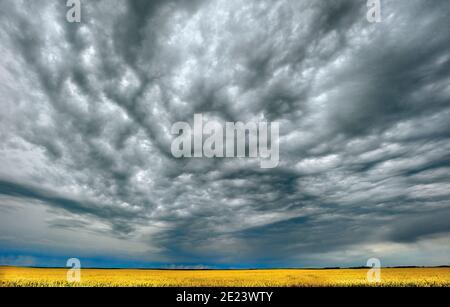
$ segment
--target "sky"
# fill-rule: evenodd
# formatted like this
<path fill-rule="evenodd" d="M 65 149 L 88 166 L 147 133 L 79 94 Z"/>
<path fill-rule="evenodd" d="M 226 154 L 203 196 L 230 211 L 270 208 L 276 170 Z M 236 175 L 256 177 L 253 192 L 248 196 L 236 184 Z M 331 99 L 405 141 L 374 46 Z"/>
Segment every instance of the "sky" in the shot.
<path fill-rule="evenodd" d="M 366 17 L 368 9 L 364 0 L 311 1 L 307 0 L 165 0 L 81 0 L 81 23 L 68 23 L 66 1 L 48 0 L 1 0 L 0 13 L 0 265 L 65 266 L 68 258 L 79 258 L 83 266 L 114 267 L 215 268 L 361 266 L 375 256 L 384 265 L 450 265 L 450 2 L 446 0 L 381 0 L 381 23 L 369 23 Z M 280 162 L 277 168 L 261 169 L 255 159 L 174 158 L 171 152 L 171 125 L 182 120 L 191 124 L 196 113 L 216 122 L 277 122 L 280 126 Z"/>

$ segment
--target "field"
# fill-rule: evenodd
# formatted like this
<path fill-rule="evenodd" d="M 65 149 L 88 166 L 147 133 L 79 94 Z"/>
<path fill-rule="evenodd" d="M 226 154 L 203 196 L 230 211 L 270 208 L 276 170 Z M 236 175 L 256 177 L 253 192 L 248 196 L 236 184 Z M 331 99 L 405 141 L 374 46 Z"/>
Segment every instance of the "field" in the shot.
<path fill-rule="evenodd" d="M 171 270 L 90 269 L 82 269 L 81 274 L 81 283 L 71 284 L 66 281 L 67 269 L 48 269 L 5 267 L 0 267 L 0 287 L 65 287 L 70 286 L 93 287 L 129 287 L 133 286 L 144 287 L 230 287 L 234 286 L 253 287 L 283 287 L 342 286 L 346 287 L 359 286 L 397 286 L 450 287 L 450 268 L 386 268 L 381 271 L 381 283 L 368 283 L 366 279 L 367 269 L 333 269 L 315 270 L 309 269 L 299 270 L 289 269 L 275 270 Z"/>

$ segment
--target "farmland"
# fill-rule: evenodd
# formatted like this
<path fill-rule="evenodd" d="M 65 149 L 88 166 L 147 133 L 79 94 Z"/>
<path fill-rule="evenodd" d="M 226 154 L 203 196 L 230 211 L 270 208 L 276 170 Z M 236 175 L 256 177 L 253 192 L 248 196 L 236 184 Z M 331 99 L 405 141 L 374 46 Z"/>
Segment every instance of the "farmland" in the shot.
<path fill-rule="evenodd" d="M 67 283 L 67 269 L 52 269 L 5 267 L 0 267 L 0 287 L 68 287 L 73 286 L 90 287 L 207 287 L 318 287 L 335 286 L 339 287 L 370 286 L 394 286 L 407 287 L 411 286 L 432 287 L 450 287 L 450 268 L 390 268 L 382 269 L 381 274 L 382 281 L 378 283 L 369 283 L 366 278 L 367 269 L 291 269 L 269 270 L 148 270 L 126 269 L 81 269 L 81 283 Z"/>

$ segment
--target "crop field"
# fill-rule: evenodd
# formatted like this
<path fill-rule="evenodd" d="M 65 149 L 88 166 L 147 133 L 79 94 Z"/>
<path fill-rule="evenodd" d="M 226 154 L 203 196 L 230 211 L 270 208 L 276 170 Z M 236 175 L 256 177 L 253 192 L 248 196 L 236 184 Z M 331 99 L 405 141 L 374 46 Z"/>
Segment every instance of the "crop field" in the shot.
<path fill-rule="evenodd" d="M 335 286 L 339 287 L 370 286 L 392 286 L 409 287 L 413 286 L 428 287 L 450 287 L 450 268 L 387 268 L 381 270 L 381 283 L 368 283 L 367 278 L 367 269 L 299 269 L 263 270 L 148 270 L 114 269 L 81 269 L 81 283 L 67 283 L 67 269 L 44 269 L 32 268 L 0 267 L 0 287 L 136 287 L 255 287 L 316 287 Z"/>

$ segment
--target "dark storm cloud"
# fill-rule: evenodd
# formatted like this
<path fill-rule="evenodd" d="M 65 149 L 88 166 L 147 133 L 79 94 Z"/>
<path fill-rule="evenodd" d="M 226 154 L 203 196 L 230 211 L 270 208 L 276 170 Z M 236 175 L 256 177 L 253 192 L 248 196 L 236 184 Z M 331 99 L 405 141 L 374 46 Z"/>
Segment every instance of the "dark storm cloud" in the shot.
<path fill-rule="evenodd" d="M 137 213 L 128 211 L 123 208 L 102 206 L 101 204 L 93 204 L 86 201 L 84 202 L 56 195 L 51 192 L 32 187 L 17 184 L 12 182 L 0 181 L 0 194 L 4 196 L 10 196 L 25 199 L 44 202 L 55 207 L 55 208 L 62 209 L 75 214 L 82 215 L 88 215 L 93 216 L 96 218 L 105 220 L 112 224 L 114 230 L 125 233 L 132 231 L 132 226 L 124 225 L 124 221 L 128 219 L 136 218 Z M 52 221 L 50 225 L 57 226 L 61 224 L 57 221 Z M 79 221 L 79 226 L 85 225 L 85 222 Z M 77 222 L 77 221 L 72 221 L 72 223 Z"/>
<path fill-rule="evenodd" d="M 450 210 L 442 210 L 437 213 L 433 212 L 431 213 L 409 216 L 406 217 L 395 225 L 390 234 L 393 240 L 401 242 L 407 242 L 416 241 L 426 236 L 437 235 L 450 232 L 450 227 L 448 222 L 450 218 Z"/>
<path fill-rule="evenodd" d="M 433 235 L 448 238 L 450 123 L 450 43 L 447 36 L 449 1 L 382 1 L 383 23 L 367 23 L 365 1 L 137 1 L 82 1 L 82 24 L 71 24 L 65 21 L 66 6 L 57 1 L 7 1 L 0 3 L 1 42 L 0 93 L 2 97 L 0 195 L 24 201 L 38 201 L 70 215 L 47 220 L 49 227 L 67 230 L 86 227 L 98 220 L 110 226 L 110 236 L 144 245 L 149 251 L 135 250 L 135 257 L 171 262 L 316 264 L 320 265 L 347 256 L 346 264 L 365 260 L 373 246 L 416 243 Z M 192 122 L 195 112 L 218 121 L 278 120 L 281 126 L 281 163 L 277 169 L 261 170 L 254 161 L 193 159 L 175 160 L 170 154 L 170 125 L 179 120 Z M 386 257 L 395 252 L 383 248 Z"/>

